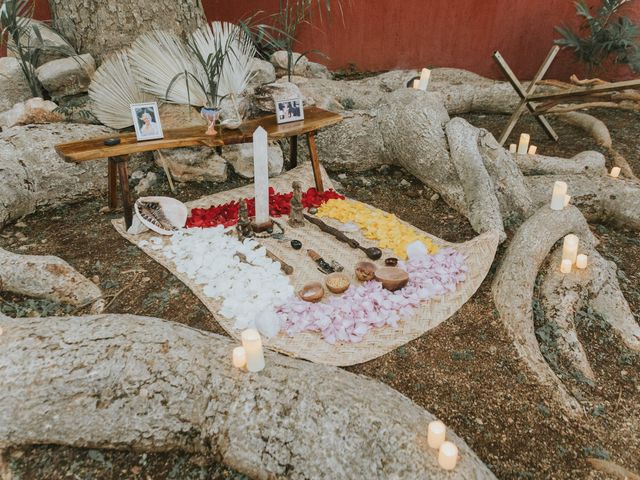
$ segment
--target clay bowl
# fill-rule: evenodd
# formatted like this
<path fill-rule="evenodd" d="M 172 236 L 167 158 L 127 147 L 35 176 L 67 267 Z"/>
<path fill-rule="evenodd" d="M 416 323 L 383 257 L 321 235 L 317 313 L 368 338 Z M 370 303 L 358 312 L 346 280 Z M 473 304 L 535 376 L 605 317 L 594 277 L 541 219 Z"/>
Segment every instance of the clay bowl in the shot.
<path fill-rule="evenodd" d="M 376 265 L 370 262 L 358 262 L 355 267 L 355 274 L 359 281 L 364 282 L 373 280 L 375 278 L 375 274 L 377 267 Z"/>
<path fill-rule="evenodd" d="M 390 291 L 396 291 L 406 286 L 409 280 L 409 276 L 407 272 L 397 267 L 383 267 L 376 270 L 375 275 L 375 279 L 380 282 L 384 288 Z"/>
<path fill-rule="evenodd" d="M 349 288 L 350 284 L 350 280 L 346 275 L 342 273 L 337 272 L 331 274 L 326 277 L 325 284 L 329 291 L 335 294 L 342 294 Z"/>
<path fill-rule="evenodd" d="M 298 293 L 298 296 L 303 300 L 308 302 L 315 303 L 319 302 L 324 296 L 325 292 L 323 287 L 321 283 L 317 282 L 313 282 L 305 285 Z"/>

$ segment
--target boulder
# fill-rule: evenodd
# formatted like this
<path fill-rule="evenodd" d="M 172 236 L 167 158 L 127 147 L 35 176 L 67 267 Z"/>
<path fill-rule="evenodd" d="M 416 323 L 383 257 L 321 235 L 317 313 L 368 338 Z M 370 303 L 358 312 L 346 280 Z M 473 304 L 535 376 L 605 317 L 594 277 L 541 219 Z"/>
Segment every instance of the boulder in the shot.
<path fill-rule="evenodd" d="M 233 145 L 225 148 L 223 156 L 232 167 L 237 174 L 244 178 L 250 179 L 254 178 L 253 150 L 253 146 L 250 142 L 246 144 Z M 284 158 L 282 150 L 279 145 L 275 143 L 270 143 L 268 152 L 269 175 L 273 177 L 281 174 L 283 169 L 284 162 Z"/>
<path fill-rule="evenodd" d="M 301 75 L 308 78 L 312 78 L 331 79 L 333 76 L 329 69 L 324 65 L 319 63 L 313 62 L 308 62 L 304 71 Z"/>
<path fill-rule="evenodd" d="M 56 108 L 58 107 L 56 103 L 50 101 L 46 101 L 41 98 L 38 97 L 27 100 L 26 102 L 17 103 L 12 109 L 0 114 L 0 127 L 5 128 L 9 128 L 18 125 L 49 123 L 59 122 L 63 120 L 63 116 L 55 112 Z"/>
<path fill-rule="evenodd" d="M 146 193 L 154 186 L 159 182 L 159 176 L 154 172 L 148 172 L 144 177 L 140 179 L 134 190 L 137 195 L 140 196 Z"/>
<path fill-rule="evenodd" d="M 0 112 L 10 109 L 17 103 L 25 101 L 33 96 L 23 72 L 17 59 L 10 57 L 2 57 L 0 60 L 0 91 Z"/>
<path fill-rule="evenodd" d="M 288 53 L 284 49 L 273 53 L 270 58 L 270 61 L 276 70 L 276 75 L 281 76 L 287 73 L 288 63 Z M 299 53 L 293 52 L 292 55 L 292 65 L 294 69 L 292 74 L 297 75 L 301 75 L 306 69 L 309 62 L 307 57 Z"/>
<path fill-rule="evenodd" d="M 99 136 L 113 135 L 114 131 L 102 126 L 62 123 L 39 125 L 17 126 L 0 133 L 0 170 L 2 177 L 0 184 L 0 227 L 9 221 L 34 212 L 40 206 L 56 206 L 73 202 L 105 191 L 107 186 L 106 175 L 107 171 L 106 162 L 96 160 L 78 164 L 66 162 L 56 153 L 54 146 L 59 143 Z"/>
<path fill-rule="evenodd" d="M 162 167 L 168 169 L 171 175 L 176 181 L 183 182 L 201 182 L 205 181 L 216 182 L 223 182 L 227 180 L 228 173 L 225 159 L 216 154 L 215 150 L 208 147 L 190 147 L 188 148 L 182 148 L 166 150 L 162 150 L 160 154 L 156 151 L 154 154 L 157 164 Z"/>
<path fill-rule="evenodd" d="M 29 45 L 34 48 L 41 48 L 41 53 L 35 66 L 37 67 L 54 60 L 63 58 L 75 55 L 76 53 L 72 45 L 62 36 L 41 21 L 31 19 L 23 18 L 23 31 L 20 42 L 24 45 Z M 8 49 L 9 56 L 15 56 L 12 52 L 14 43 L 12 40 L 9 40 Z M 38 35 L 34 34 L 37 29 Z"/>
<path fill-rule="evenodd" d="M 256 88 L 252 100 L 254 107 L 263 112 L 275 113 L 275 105 L 274 100 L 284 100 L 300 98 L 303 99 L 305 107 L 310 105 L 306 102 L 298 86 L 293 83 L 284 81 L 273 82 Z"/>
<path fill-rule="evenodd" d="M 54 97 L 64 96 L 87 92 L 91 82 L 91 78 L 95 71 L 96 67 L 94 58 L 89 54 L 75 56 L 51 61 L 39 67 L 36 72 L 38 78 L 46 90 Z"/>
<path fill-rule="evenodd" d="M 163 130 L 199 126 L 207 127 L 207 122 L 200 114 L 196 108 L 189 105 L 184 105 L 169 103 L 163 103 L 159 105 L 159 114 Z"/>
<path fill-rule="evenodd" d="M 260 86 L 266 84 L 272 83 L 276 81 L 276 72 L 272 63 L 255 57 L 252 62 L 252 77 L 249 86 L 254 87 Z"/>

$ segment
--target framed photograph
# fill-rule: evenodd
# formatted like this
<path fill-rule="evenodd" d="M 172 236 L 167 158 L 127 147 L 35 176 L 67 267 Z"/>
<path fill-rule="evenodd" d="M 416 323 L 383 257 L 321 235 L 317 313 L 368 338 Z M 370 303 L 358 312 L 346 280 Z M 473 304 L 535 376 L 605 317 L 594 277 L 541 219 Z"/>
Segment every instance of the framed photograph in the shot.
<path fill-rule="evenodd" d="M 163 134 L 157 103 L 151 102 L 152 103 L 134 104 L 131 105 L 131 110 L 138 142 L 139 141 L 151 140 L 163 138 Z"/>
<path fill-rule="evenodd" d="M 304 116 L 303 103 L 301 98 L 295 98 L 297 99 L 281 100 L 275 100 L 277 123 L 280 124 L 303 120 Z"/>

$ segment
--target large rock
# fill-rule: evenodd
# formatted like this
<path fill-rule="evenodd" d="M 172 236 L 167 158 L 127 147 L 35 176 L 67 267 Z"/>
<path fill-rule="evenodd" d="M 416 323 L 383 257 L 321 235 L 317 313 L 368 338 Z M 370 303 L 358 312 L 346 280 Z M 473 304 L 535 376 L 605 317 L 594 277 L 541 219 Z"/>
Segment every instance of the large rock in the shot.
<path fill-rule="evenodd" d="M 5 128 L 9 128 L 18 125 L 49 123 L 59 122 L 63 120 L 62 115 L 55 112 L 57 107 L 56 103 L 50 101 L 46 101 L 41 98 L 37 97 L 28 100 L 25 102 L 18 103 L 11 109 L 0 114 L 0 127 Z"/>
<path fill-rule="evenodd" d="M 9 57 L 2 57 L 0 60 L 0 112 L 10 109 L 17 103 L 25 101 L 33 96 L 23 72 L 17 59 Z"/>
<path fill-rule="evenodd" d="M 275 82 L 277 77 L 276 76 L 276 72 L 274 66 L 270 62 L 258 58 L 254 58 L 252 62 L 252 77 L 249 85 L 254 87 Z"/>
<path fill-rule="evenodd" d="M 196 108 L 189 105 L 182 105 L 170 103 L 163 103 L 159 105 L 159 113 L 162 126 L 164 130 L 171 129 L 181 128 L 197 126 L 207 127 L 207 122 L 200 114 Z"/>
<path fill-rule="evenodd" d="M 75 55 L 76 53 L 73 47 L 66 39 L 42 22 L 37 20 L 24 18 L 21 20 L 25 22 L 20 40 L 22 44 L 41 49 L 41 53 L 38 58 L 35 66 L 38 67 L 51 61 Z M 12 51 L 14 44 L 13 40 L 9 40 L 8 51 L 8 56 L 15 56 Z"/>
<path fill-rule="evenodd" d="M 255 108 L 263 112 L 275 113 L 275 105 L 274 100 L 284 100 L 302 98 L 305 106 L 309 106 L 309 102 L 305 101 L 299 88 L 294 83 L 283 81 L 273 82 L 256 88 L 252 100 Z"/>
<path fill-rule="evenodd" d="M 244 178 L 250 179 L 254 178 L 253 150 L 253 144 L 249 143 L 245 144 L 234 145 L 224 148 L 223 156 L 232 167 L 237 174 Z M 268 152 L 269 175 L 273 177 L 282 174 L 284 159 L 282 150 L 279 145 L 275 143 L 270 143 Z"/>
<path fill-rule="evenodd" d="M 157 164 L 164 168 L 167 167 L 172 177 L 179 182 L 200 182 L 204 181 L 219 182 L 223 182 L 227 180 L 227 164 L 224 158 L 216 154 L 215 150 L 208 147 L 195 147 L 191 148 L 182 148 L 165 150 L 161 150 L 161 153 L 155 152 L 154 154 Z"/>
<path fill-rule="evenodd" d="M 114 134 L 113 130 L 100 126 L 60 123 L 35 126 L 17 126 L 0 133 L 0 174 L 2 178 L 0 185 L 0 227 L 9 221 L 34 212 L 40 206 L 56 206 L 73 202 L 106 190 L 106 162 L 97 160 L 78 164 L 65 162 L 55 151 L 54 146 L 60 143 L 93 137 Z"/>
<path fill-rule="evenodd" d="M 286 73 L 288 66 L 288 53 L 284 49 L 273 53 L 270 58 L 270 61 L 276 70 L 276 73 L 284 71 Z M 307 57 L 299 53 L 293 52 L 291 61 L 294 69 L 292 74 L 297 75 L 302 73 L 306 68 L 309 61 Z"/>
<path fill-rule="evenodd" d="M 54 97 L 72 95 L 87 92 L 91 82 L 91 78 L 95 71 L 96 67 L 94 58 L 89 54 L 85 54 L 56 60 L 47 63 L 38 68 L 36 71 L 38 78 L 46 90 Z"/>

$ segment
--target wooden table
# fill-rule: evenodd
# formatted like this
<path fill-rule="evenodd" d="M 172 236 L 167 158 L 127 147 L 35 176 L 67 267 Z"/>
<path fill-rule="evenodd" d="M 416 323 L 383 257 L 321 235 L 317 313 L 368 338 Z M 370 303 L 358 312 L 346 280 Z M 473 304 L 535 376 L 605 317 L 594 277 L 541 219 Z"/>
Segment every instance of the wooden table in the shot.
<path fill-rule="evenodd" d="M 290 159 L 293 166 L 297 166 L 298 137 L 306 134 L 316 186 L 320 192 L 324 191 L 317 152 L 315 135 L 319 129 L 339 123 L 343 117 L 338 114 L 314 107 L 310 107 L 305 110 L 305 120 L 278 125 L 274 114 L 243 122 L 239 129 L 233 130 L 222 129 L 221 133 L 215 136 L 205 135 L 206 127 L 194 127 L 164 131 L 164 138 L 146 141 L 137 141 L 135 133 L 128 133 L 117 136 L 121 142 L 114 146 L 106 146 L 103 141 L 116 136 L 92 138 L 85 140 L 60 144 L 55 147 L 58 154 L 66 161 L 79 163 L 108 157 L 108 179 L 109 207 L 113 209 L 118 207 L 117 188 L 117 180 L 120 185 L 125 221 L 127 228 L 131 226 L 133 215 L 133 204 L 129 188 L 128 161 L 130 154 L 165 149 L 202 146 L 220 149 L 224 146 L 252 142 L 254 132 L 260 125 L 267 131 L 269 140 L 290 139 Z"/>

